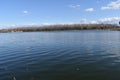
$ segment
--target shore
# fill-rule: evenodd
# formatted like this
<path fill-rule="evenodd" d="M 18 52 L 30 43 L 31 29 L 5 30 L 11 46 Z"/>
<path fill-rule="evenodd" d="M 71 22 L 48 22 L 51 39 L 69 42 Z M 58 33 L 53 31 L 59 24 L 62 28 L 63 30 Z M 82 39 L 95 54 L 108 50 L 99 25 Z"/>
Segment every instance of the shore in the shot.
<path fill-rule="evenodd" d="M 70 30 L 115 30 L 120 31 L 120 27 L 118 25 L 110 24 L 60 24 L 58 25 L 50 25 L 36 26 L 28 26 L 20 27 L 5 29 L 1 29 L 0 31 L 1 33 L 14 32 L 32 32 L 47 31 L 55 31 Z"/>

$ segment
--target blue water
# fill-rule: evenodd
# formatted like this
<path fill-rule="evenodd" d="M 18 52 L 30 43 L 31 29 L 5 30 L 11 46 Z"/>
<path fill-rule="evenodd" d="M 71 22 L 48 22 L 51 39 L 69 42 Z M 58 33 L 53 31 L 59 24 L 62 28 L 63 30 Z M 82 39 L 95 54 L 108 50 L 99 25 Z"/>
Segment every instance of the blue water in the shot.
<path fill-rule="evenodd" d="M 120 80 L 120 31 L 107 31 L 101 30 L 103 31 L 95 30 L 85 30 L 83 31 L 63 31 L 43 32 L 35 32 L 15 33 L 0 33 L 0 80 Z"/>

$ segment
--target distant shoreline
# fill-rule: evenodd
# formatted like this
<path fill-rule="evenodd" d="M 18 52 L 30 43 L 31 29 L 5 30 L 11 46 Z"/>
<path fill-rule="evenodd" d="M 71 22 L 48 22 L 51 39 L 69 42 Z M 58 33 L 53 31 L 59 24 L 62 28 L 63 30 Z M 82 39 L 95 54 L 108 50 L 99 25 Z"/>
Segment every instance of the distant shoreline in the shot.
<path fill-rule="evenodd" d="M 6 29 L 1 29 L 0 31 L 1 33 L 16 32 L 33 32 L 48 31 L 58 31 L 73 30 L 113 30 L 120 31 L 120 27 L 118 25 L 112 24 L 62 24 L 58 25 L 48 25 L 44 26 L 46 25 L 42 26 L 29 26 L 25 27 L 27 26 L 23 27 L 12 28 Z"/>

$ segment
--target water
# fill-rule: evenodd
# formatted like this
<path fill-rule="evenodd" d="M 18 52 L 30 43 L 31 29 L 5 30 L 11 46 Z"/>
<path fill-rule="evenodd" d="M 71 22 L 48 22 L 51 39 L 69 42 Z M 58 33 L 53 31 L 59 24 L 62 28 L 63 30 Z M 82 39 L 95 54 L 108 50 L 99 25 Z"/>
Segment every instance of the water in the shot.
<path fill-rule="evenodd" d="M 56 32 L 58 31 L 50 32 L 41 32 L 11 33 L 0 33 L 0 80 L 120 80 L 120 32 L 118 31 L 99 31 L 95 30 L 95 31 L 90 30 L 92 31 L 87 30 L 89 31 L 62 31 Z"/>

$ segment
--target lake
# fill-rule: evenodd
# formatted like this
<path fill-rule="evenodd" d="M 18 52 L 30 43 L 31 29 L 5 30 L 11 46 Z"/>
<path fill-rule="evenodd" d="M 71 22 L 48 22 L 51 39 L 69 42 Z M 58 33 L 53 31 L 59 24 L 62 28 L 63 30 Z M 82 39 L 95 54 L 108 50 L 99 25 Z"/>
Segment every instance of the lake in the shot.
<path fill-rule="evenodd" d="M 120 80 L 120 31 L 96 30 L 85 30 L 81 31 L 61 31 L 41 32 L 34 32 L 14 33 L 0 33 L 0 80 Z"/>

